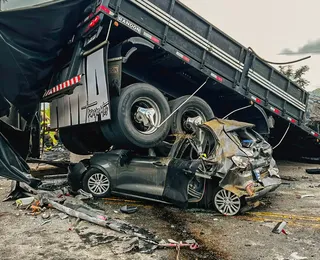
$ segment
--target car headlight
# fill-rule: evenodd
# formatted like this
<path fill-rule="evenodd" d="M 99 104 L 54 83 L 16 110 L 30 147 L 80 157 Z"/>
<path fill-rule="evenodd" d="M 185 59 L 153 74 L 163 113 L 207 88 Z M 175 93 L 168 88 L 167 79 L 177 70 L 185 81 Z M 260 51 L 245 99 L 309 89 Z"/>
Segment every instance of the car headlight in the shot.
<path fill-rule="evenodd" d="M 234 156 L 231 158 L 234 164 L 238 167 L 244 169 L 250 164 L 250 162 L 249 158 L 241 156 Z"/>

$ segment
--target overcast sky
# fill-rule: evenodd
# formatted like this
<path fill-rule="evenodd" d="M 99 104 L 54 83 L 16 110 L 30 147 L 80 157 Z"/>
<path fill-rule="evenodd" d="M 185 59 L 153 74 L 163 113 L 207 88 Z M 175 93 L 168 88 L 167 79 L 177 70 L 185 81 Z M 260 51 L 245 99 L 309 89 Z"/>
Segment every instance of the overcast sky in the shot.
<path fill-rule="evenodd" d="M 219 1 L 207 0 L 179 0 L 181 1 L 214 25 L 242 44 L 247 47 L 251 47 L 262 57 L 267 60 L 280 62 L 294 60 L 310 55 L 311 59 L 298 63 L 294 66 L 308 65 L 310 70 L 305 77 L 311 82 L 307 90 L 311 90 L 320 87 L 320 24 L 319 20 L 320 6 L 320 0 L 314 0 L 303 1 L 293 0 L 270 0 L 266 1 L 248 0 L 223 0 Z M 299 55 L 291 55 L 294 52 L 303 53 Z M 278 55 L 281 53 L 290 53 L 290 55 Z"/>

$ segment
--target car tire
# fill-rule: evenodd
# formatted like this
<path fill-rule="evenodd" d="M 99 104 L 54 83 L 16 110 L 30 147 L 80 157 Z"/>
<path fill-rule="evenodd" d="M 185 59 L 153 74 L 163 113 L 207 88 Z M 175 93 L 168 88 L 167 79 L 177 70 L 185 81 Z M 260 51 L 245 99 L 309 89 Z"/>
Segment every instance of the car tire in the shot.
<path fill-rule="evenodd" d="M 214 118 L 214 114 L 210 106 L 202 99 L 198 97 L 194 96 L 183 105 L 179 109 L 172 117 L 171 132 L 172 134 L 179 133 L 190 133 L 191 130 L 184 125 L 186 118 L 191 117 L 201 116 L 204 122 Z M 182 104 L 191 96 L 183 96 L 173 100 L 169 102 L 169 105 L 172 113 L 174 111 Z"/>
<path fill-rule="evenodd" d="M 151 148 L 156 146 L 166 138 L 170 129 L 170 119 L 159 128 L 150 125 L 146 127 L 143 123 L 138 123 L 136 116 L 136 111 L 138 107 L 149 108 L 153 108 L 155 112 L 155 116 L 153 117 L 156 126 L 162 123 L 170 114 L 170 107 L 164 95 L 157 89 L 149 84 L 141 83 L 136 83 L 122 89 L 119 97 L 113 97 L 111 101 L 111 122 L 106 122 L 101 125 L 102 131 L 107 139 L 115 146 L 119 148 L 133 148 L 137 147 L 144 148 Z"/>
<path fill-rule="evenodd" d="M 213 192 L 213 202 L 212 200 L 214 210 L 215 210 L 221 214 L 227 216 L 232 216 L 236 215 L 240 212 L 242 205 L 242 201 L 240 197 L 239 197 L 235 194 L 218 186 Z"/>
<path fill-rule="evenodd" d="M 111 193 L 111 180 L 110 175 L 98 169 L 94 168 L 89 168 L 87 172 L 84 175 L 82 183 L 83 187 L 83 188 L 86 192 L 91 193 L 94 197 L 98 198 L 102 198 L 109 197 Z"/>

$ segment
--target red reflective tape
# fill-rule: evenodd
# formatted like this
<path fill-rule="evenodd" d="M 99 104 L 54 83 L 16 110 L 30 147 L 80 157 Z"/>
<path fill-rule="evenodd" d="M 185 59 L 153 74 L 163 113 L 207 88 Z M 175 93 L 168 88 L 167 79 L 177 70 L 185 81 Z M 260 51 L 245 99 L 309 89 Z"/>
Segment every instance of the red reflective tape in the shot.
<path fill-rule="evenodd" d="M 190 62 L 190 58 L 186 56 L 183 56 L 182 59 L 187 62 Z"/>
<path fill-rule="evenodd" d="M 218 81 L 221 82 L 223 81 L 223 78 L 213 73 L 211 73 L 211 77 L 212 77 Z"/>
<path fill-rule="evenodd" d="M 57 85 L 49 90 L 48 90 L 44 93 L 43 97 L 47 96 L 64 89 L 70 86 L 77 84 L 81 79 L 82 75 L 78 75 L 62 83 Z"/>
<path fill-rule="evenodd" d="M 106 7 L 102 5 L 100 6 L 96 9 L 97 12 L 101 10 L 102 11 L 108 13 L 106 14 L 110 14 L 111 10 Z"/>
<path fill-rule="evenodd" d="M 190 58 L 178 52 L 176 52 L 176 55 L 185 61 L 188 62 L 190 61 Z"/>
<path fill-rule="evenodd" d="M 98 16 L 97 16 L 90 22 L 89 27 L 90 28 L 91 28 L 95 27 L 98 22 L 100 21 L 100 17 Z"/>
<path fill-rule="evenodd" d="M 220 82 L 224 81 L 223 80 L 223 78 L 219 76 L 217 76 L 216 79 Z"/>
<path fill-rule="evenodd" d="M 160 40 L 157 38 L 153 36 L 151 38 L 152 41 L 158 44 L 160 43 Z"/>
<path fill-rule="evenodd" d="M 262 102 L 262 100 L 254 96 L 251 96 L 251 99 L 255 101 L 257 103 L 261 104 Z"/>
<path fill-rule="evenodd" d="M 281 111 L 279 109 L 272 107 L 270 107 L 270 108 L 273 112 L 277 114 L 281 114 Z"/>
<path fill-rule="evenodd" d="M 319 134 L 313 131 L 312 130 L 311 134 L 316 137 L 319 137 Z"/>
<path fill-rule="evenodd" d="M 290 117 L 286 118 L 292 123 L 296 123 L 296 120 Z"/>

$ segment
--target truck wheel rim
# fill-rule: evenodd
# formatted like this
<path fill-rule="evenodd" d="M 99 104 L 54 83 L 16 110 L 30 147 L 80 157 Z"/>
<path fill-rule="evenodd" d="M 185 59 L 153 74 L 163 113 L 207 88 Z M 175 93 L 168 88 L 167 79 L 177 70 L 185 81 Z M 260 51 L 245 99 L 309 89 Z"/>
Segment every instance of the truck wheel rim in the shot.
<path fill-rule="evenodd" d="M 221 214 L 230 216 L 235 215 L 240 211 L 241 205 L 240 199 L 238 196 L 231 192 L 227 190 L 221 189 L 221 190 L 217 192 L 214 198 L 215 207 Z"/>
<path fill-rule="evenodd" d="M 105 193 L 109 190 L 110 186 L 110 182 L 107 176 L 101 173 L 94 173 L 88 180 L 88 187 L 91 193 L 98 195 L 104 194 Z"/>
<path fill-rule="evenodd" d="M 157 104 L 151 99 L 147 97 L 140 97 L 134 101 L 132 106 L 131 109 L 131 119 L 136 130 L 141 133 L 144 134 L 148 135 L 152 134 L 157 130 L 157 126 L 160 125 L 161 121 L 161 113 L 159 108 Z M 149 110 L 153 112 L 152 122 L 148 121 L 148 123 L 142 122 L 144 121 L 137 117 L 138 112 L 140 108 Z"/>
<path fill-rule="evenodd" d="M 186 123 L 188 118 L 193 118 L 199 116 L 202 118 L 203 122 L 207 121 L 206 120 L 206 118 L 202 111 L 199 110 L 194 108 L 192 110 L 191 108 L 184 111 L 181 117 L 181 124 L 182 128 L 185 133 L 192 134 L 193 132 L 193 130 L 189 127 L 187 123 Z"/>

